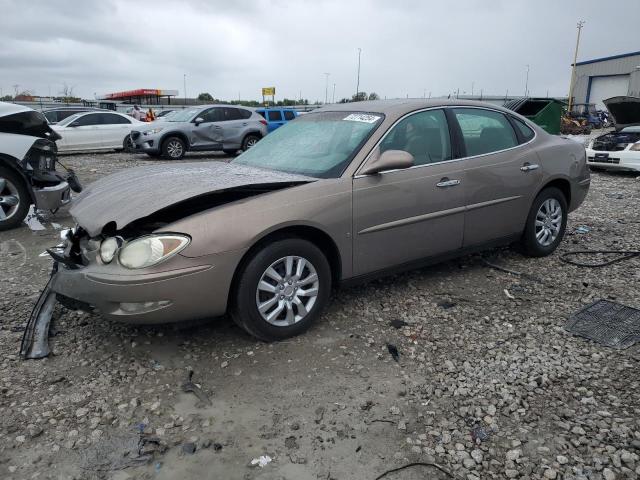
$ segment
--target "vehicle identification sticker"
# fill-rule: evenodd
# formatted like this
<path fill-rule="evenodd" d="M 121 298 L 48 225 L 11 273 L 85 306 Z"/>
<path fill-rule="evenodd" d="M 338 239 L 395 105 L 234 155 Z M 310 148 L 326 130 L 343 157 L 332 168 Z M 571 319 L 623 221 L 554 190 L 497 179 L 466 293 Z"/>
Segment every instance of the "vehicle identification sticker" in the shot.
<path fill-rule="evenodd" d="M 374 123 L 380 119 L 381 118 L 380 116 L 365 114 L 351 114 L 346 117 L 342 120 L 350 121 L 354 121 L 368 123 Z"/>

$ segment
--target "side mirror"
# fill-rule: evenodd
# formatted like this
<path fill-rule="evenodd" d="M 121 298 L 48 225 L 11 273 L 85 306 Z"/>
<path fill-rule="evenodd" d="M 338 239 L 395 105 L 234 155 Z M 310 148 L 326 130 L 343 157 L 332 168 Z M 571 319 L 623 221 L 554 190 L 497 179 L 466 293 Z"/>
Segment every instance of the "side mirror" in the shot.
<path fill-rule="evenodd" d="M 415 164 L 413 155 L 405 151 L 399 150 L 387 150 L 368 163 L 360 173 L 360 175 L 373 175 L 385 171 L 410 168 Z"/>
<path fill-rule="evenodd" d="M 72 127 L 77 127 L 79 126 L 79 122 L 77 121 L 73 121 L 75 122 L 72 122 L 67 126 Z"/>
<path fill-rule="evenodd" d="M 194 121 L 195 125 L 197 126 L 205 121 L 204 120 L 202 117 L 197 117 Z"/>

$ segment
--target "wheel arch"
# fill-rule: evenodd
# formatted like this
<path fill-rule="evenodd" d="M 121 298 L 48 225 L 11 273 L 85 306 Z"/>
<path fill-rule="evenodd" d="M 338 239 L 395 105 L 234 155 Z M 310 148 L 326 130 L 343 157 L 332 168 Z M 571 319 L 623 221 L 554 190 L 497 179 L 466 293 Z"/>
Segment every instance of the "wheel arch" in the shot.
<path fill-rule="evenodd" d="M 160 139 L 158 146 L 159 149 L 161 150 L 164 143 L 168 138 L 173 137 L 178 137 L 184 142 L 185 146 L 185 151 L 190 151 L 190 143 L 187 136 L 184 132 L 178 131 L 173 131 L 164 134 Z"/>
<path fill-rule="evenodd" d="M 255 240 L 253 244 L 242 257 L 235 270 L 231 284 L 229 295 L 229 299 L 233 298 L 241 272 L 249 260 L 255 253 L 265 246 L 274 241 L 287 238 L 298 238 L 306 240 L 313 244 L 321 250 L 327 259 L 331 270 L 332 284 L 337 285 L 340 281 L 342 273 L 342 259 L 338 248 L 331 236 L 321 229 L 314 226 L 298 224 L 300 225 L 294 225 L 280 226 L 273 230 L 266 232 Z"/>
<path fill-rule="evenodd" d="M 551 187 L 557 188 L 562 192 L 569 207 L 571 204 L 571 200 L 572 196 L 571 191 L 571 182 L 567 178 L 561 177 L 556 177 L 545 182 L 539 189 L 536 193 L 531 202 L 545 189 Z"/>

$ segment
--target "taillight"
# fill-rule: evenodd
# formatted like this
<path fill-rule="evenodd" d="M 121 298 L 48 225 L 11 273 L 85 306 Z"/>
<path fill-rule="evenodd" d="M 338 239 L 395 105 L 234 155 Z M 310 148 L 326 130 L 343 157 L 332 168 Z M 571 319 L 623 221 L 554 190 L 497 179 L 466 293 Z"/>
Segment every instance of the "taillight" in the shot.
<path fill-rule="evenodd" d="M 260 122 L 262 124 L 266 126 L 267 126 L 267 121 L 263 119 L 261 119 Z"/>

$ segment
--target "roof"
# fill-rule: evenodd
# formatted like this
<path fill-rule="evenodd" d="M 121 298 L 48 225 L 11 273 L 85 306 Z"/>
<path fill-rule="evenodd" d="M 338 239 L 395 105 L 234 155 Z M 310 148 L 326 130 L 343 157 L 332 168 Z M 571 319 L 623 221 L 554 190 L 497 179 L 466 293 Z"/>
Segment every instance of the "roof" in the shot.
<path fill-rule="evenodd" d="M 577 66 L 595 63 L 611 60 L 628 57 L 635 56 L 640 56 L 640 51 L 635 51 L 637 52 L 633 52 L 605 57 L 598 58 L 579 62 L 575 64 Z"/>
<path fill-rule="evenodd" d="M 393 100 L 381 100 L 354 102 L 328 105 L 315 110 L 312 112 L 333 111 L 340 111 L 380 113 L 391 116 L 400 116 L 412 111 L 426 108 L 448 106 L 476 106 L 505 111 L 504 109 L 493 104 L 483 102 L 457 99 L 397 99 Z"/>
<path fill-rule="evenodd" d="M 0 102 L 0 116 L 4 116 L 22 112 L 26 111 L 30 111 L 34 109 L 28 107 L 16 104 L 4 102 Z"/>

